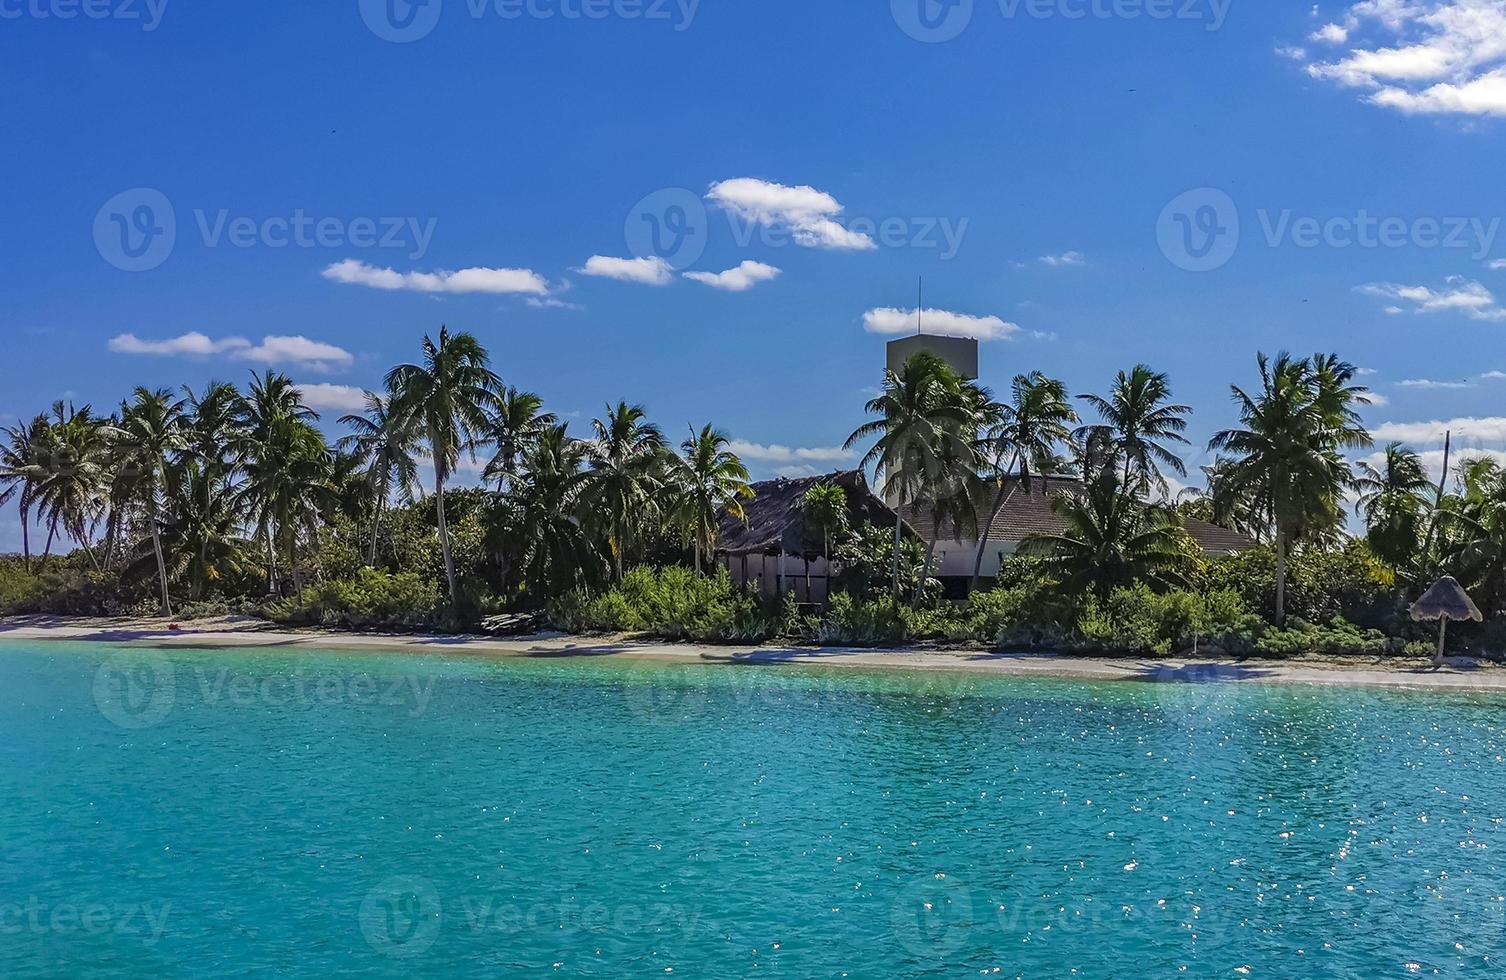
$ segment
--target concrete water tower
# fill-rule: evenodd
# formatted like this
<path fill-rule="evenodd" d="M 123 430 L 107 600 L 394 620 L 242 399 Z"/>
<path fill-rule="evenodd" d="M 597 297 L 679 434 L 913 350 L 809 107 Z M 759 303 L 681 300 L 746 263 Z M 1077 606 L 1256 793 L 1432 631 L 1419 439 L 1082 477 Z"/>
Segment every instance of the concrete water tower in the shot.
<path fill-rule="evenodd" d="M 935 355 L 965 380 L 977 380 L 979 376 L 979 348 L 977 339 L 918 334 L 889 342 L 887 346 L 886 365 L 889 371 L 899 372 L 906 361 L 916 353 L 925 352 Z"/>

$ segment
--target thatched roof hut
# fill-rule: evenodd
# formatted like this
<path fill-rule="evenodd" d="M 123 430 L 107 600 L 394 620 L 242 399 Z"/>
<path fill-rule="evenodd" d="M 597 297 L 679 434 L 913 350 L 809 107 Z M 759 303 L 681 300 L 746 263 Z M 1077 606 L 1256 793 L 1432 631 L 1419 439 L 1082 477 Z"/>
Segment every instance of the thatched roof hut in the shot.
<path fill-rule="evenodd" d="M 1411 607 L 1410 616 L 1415 621 L 1450 620 L 1456 622 L 1474 621 L 1483 622 L 1483 615 L 1456 579 L 1446 576 L 1439 580 Z"/>
<path fill-rule="evenodd" d="M 723 513 L 716 548 L 718 554 L 736 556 L 754 554 L 768 555 L 781 554 L 800 556 L 809 553 L 816 539 L 807 535 L 805 515 L 802 505 L 806 492 L 817 484 L 836 484 L 846 491 L 850 520 L 855 526 L 866 520 L 880 526 L 892 526 L 896 515 L 869 487 L 861 471 L 854 470 L 797 479 L 780 479 L 753 484 L 754 498 L 744 504 L 744 520 Z"/>
<path fill-rule="evenodd" d="M 1446 635 L 1448 622 L 1483 621 L 1483 615 L 1456 579 L 1447 575 L 1439 580 L 1411 607 L 1410 616 L 1415 621 L 1436 620 L 1440 622 L 1439 640 L 1434 662 L 1435 666 L 1445 666 Z"/>

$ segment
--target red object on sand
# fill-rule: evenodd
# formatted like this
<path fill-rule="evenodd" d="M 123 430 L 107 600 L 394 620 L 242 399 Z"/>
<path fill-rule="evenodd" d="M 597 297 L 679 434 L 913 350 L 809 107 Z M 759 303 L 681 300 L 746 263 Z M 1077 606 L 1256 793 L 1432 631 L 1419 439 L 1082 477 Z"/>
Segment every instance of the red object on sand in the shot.
<path fill-rule="evenodd" d="M 168 627 L 168 631 L 180 631 L 181 628 L 179 624 L 175 623 L 171 623 Z"/>

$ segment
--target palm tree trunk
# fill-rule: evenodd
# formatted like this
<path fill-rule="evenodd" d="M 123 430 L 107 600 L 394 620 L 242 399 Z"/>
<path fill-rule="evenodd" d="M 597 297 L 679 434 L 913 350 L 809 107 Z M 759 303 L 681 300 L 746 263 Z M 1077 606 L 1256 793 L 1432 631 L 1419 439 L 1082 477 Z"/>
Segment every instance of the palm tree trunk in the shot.
<path fill-rule="evenodd" d="M 373 517 L 373 527 L 368 565 L 374 568 L 380 523 L 384 502 L 381 496 L 377 497 Z"/>
<path fill-rule="evenodd" d="M 1275 602 L 1276 626 L 1284 626 L 1285 618 L 1285 589 L 1287 550 L 1285 531 L 1278 527 L 1276 534 Z"/>
<path fill-rule="evenodd" d="M 805 601 L 810 604 L 813 600 L 811 569 L 811 565 L 808 553 L 803 553 L 802 558 L 804 562 L 805 582 L 806 592 Z"/>
<path fill-rule="evenodd" d="M 1446 639 L 1447 617 L 1440 618 L 1440 630 L 1437 651 L 1434 661 L 1434 667 L 1442 667 L 1446 665 L 1445 655 Z"/>
<path fill-rule="evenodd" d="M 896 519 L 894 528 L 892 566 L 892 595 L 896 604 L 900 599 L 900 556 L 902 533 L 902 519 L 898 507 L 896 507 Z"/>
<path fill-rule="evenodd" d="M 49 524 L 49 531 L 43 553 L 38 568 L 39 573 L 44 571 L 50 555 L 51 545 L 53 541 L 56 529 L 56 522 L 52 520 Z"/>
<path fill-rule="evenodd" d="M 921 579 L 914 590 L 911 605 L 912 610 L 918 610 L 929 575 L 934 555 L 936 543 L 934 539 L 928 543 Z"/>
<path fill-rule="evenodd" d="M 172 616 L 167 575 L 165 565 L 155 507 L 153 507 L 148 515 L 162 598 L 160 614 L 164 616 Z"/>
<path fill-rule="evenodd" d="M 23 507 L 20 513 L 21 528 L 23 547 L 23 566 L 25 571 L 29 574 L 31 570 L 31 556 L 29 544 L 29 515 Z"/>
<path fill-rule="evenodd" d="M 287 545 L 289 569 L 294 582 L 295 592 L 299 599 L 303 597 L 305 589 L 301 570 L 298 562 L 297 551 L 297 531 L 295 527 L 287 535 L 288 540 Z"/>
<path fill-rule="evenodd" d="M 436 488 L 437 520 L 448 588 L 452 606 L 456 603 L 457 593 L 453 559 L 448 532 L 445 508 L 443 474 L 436 464 Z"/>
<path fill-rule="evenodd" d="M 823 607 L 829 604 L 832 582 L 833 572 L 830 554 L 829 531 L 823 530 L 823 554 L 826 574 L 823 601 Z"/>
<path fill-rule="evenodd" d="M 1002 479 L 987 522 L 980 533 L 980 540 L 975 559 L 975 565 L 969 589 L 970 594 L 978 591 L 981 578 L 981 569 L 989 542 L 992 525 L 1001 511 L 1006 498 L 1007 491 L 1005 483 Z"/>

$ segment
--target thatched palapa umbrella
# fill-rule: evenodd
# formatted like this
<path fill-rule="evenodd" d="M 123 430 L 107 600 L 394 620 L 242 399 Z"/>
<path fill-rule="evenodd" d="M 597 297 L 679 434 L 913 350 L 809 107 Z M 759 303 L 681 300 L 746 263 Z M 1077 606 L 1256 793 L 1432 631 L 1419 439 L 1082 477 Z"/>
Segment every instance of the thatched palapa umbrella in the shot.
<path fill-rule="evenodd" d="M 1438 649 L 1434 662 L 1435 666 L 1443 666 L 1447 625 L 1450 620 L 1458 622 L 1472 621 L 1479 622 L 1483 620 L 1483 615 L 1457 581 L 1452 576 L 1446 576 L 1437 581 L 1411 608 L 1410 615 L 1414 621 L 1435 620 L 1440 621 Z"/>

